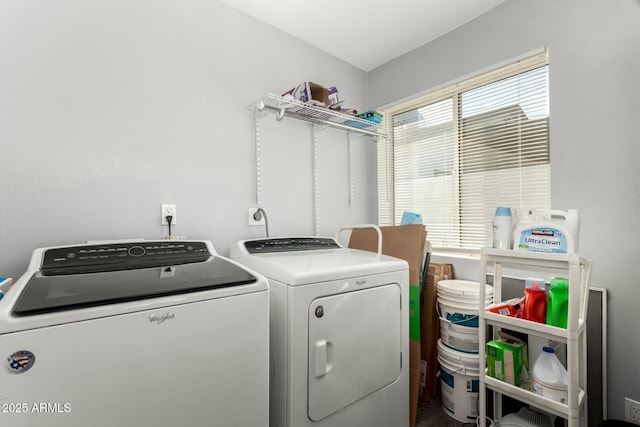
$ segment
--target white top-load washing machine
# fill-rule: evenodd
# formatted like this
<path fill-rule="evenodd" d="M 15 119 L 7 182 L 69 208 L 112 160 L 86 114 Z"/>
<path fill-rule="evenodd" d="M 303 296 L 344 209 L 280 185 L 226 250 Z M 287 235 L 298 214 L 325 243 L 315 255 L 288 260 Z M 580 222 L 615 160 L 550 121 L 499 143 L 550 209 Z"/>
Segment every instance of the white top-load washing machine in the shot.
<path fill-rule="evenodd" d="M 264 426 L 268 426 L 268 284 L 265 277 L 217 254 L 209 241 L 129 241 L 36 249 L 26 272 L 0 302 L 0 353 L 3 363 L 0 369 L 0 424 L 8 426 L 95 426 Z"/>
<path fill-rule="evenodd" d="M 408 268 L 406 261 L 370 252 L 341 247 L 334 238 L 306 238 L 278 238 L 241 241 L 231 251 L 230 257 L 266 276 L 270 285 L 271 374 L 270 427 L 409 427 Z"/>

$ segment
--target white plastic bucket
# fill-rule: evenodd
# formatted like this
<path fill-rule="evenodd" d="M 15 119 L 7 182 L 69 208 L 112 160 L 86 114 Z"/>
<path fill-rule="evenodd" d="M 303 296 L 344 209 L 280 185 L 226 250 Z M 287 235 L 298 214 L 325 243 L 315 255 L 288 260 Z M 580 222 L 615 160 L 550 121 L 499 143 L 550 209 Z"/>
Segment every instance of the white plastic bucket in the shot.
<path fill-rule="evenodd" d="M 437 291 L 438 295 L 447 296 L 451 298 L 454 298 L 462 302 L 474 302 L 479 300 L 479 283 L 474 281 L 462 280 L 454 280 L 450 279 L 448 280 L 440 280 L 437 284 Z M 492 296 L 493 294 L 493 286 L 485 285 L 485 297 Z"/>
<path fill-rule="evenodd" d="M 463 423 L 474 423 L 478 415 L 479 367 L 479 356 L 454 350 L 448 347 L 438 340 L 438 360 L 440 365 L 441 395 L 442 407 L 450 416 Z"/>
<path fill-rule="evenodd" d="M 442 280 L 437 283 L 438 304 L 440 321 L 440 334 L 444 345 L 456 350 L 469 353 L 478 353 L 479 347 L 478 318 L 480 305 L 479 300 L 479 283 L 465 280 Z M 491 304 L 493 295 L 493 288 L 486 284 L 484 306 Z"/>

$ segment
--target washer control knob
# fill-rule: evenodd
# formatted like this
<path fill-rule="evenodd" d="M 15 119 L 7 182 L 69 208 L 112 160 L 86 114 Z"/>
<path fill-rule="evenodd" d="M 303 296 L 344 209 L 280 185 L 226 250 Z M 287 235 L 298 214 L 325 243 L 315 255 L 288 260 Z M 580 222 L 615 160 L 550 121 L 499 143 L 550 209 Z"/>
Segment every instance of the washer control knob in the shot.
<path fill-rule="evenodd" d="M 139 257 L 144 255 L 145 253 L 146 252 L 144 248 L 140 246 L 133 246 L 127 250 L 130 256 L 135 257 Z"/>

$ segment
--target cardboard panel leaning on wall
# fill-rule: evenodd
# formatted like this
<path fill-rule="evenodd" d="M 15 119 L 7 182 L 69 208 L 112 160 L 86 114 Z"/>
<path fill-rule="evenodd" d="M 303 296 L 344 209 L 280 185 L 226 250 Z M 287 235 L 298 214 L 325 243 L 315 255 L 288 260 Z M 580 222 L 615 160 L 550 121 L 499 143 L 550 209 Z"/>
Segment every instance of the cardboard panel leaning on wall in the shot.
<path fill-rule="evenodd" d="M 425 284 L 421 296 L 420 304 L 421 360 L 421 372 L 420 395 L 423 400 L 427 401 L 438 395 L 438 381 L 437 372 L 438 368 L 437 357 L 437 341 L 440 336 L 439 323 L 440 323 L 438 314 L 436 310 L 437 298 L 437 283 L 441 280 L 455 279 L 454 272 L 452 264 L 437 264 L 431 263 L 428 267 L 428 271 L 424 280 Z"/>
<path fill-rule="evenodd" d="M 420 376 L 420 274 L 422 270 L 423 253 L 427 234 L 425 225 L 411 225 L 380 227 L 382 234 L 382 253 L 387 255 L 406 260 L 409 265 L 409 332 L 410 338 L 409 342 L 410 350 L 410 417 L 411 425 L 415 425 L 417 412 Z M 350 239 L 349 247 L 373 252 L 377 252 L 377 232 L 372 229 L 353 229 Z"/>

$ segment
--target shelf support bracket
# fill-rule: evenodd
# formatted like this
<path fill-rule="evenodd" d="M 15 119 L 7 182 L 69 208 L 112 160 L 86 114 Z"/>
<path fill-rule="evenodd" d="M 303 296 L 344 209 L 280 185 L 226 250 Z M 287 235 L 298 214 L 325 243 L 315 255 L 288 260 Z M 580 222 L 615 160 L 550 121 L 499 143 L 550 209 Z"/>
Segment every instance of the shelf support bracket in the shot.
<path fill-rule="evenodd" d="M 260 123 L 261 115 L 264 115 L 264 112 L 258 109 L 254 109 L 254 161 L 255 197 L 256 205 L 260 206 L 262 203 L 262 187 L 261 164 L 261 132 Z"/>
<path fill-rule="evenodd" d="M 370 136 L 371 135 L 362 134 L 360 133 L 356 135 L 353 135 L 353 132 L 348 132 L 349 137 L 354 139 L 358 139 L 366 136 Z"/>
<path fill-rule="evenodd" d="M 254 113 L 254 117 L 259 118 L 261 119 L 267 115 L 269 111 L 264 108 L 266 107 L 264 103 L 265 102 L 259 101 L 261 102 L 256 103 L 254 108 L 253 109 Z"/>
<path fill-rule="evenodd" d="M 349 199 L 349 206 L 353 206 L 354 200 L 355 191 L 354 178 L 354 167 L 353 144 L 351 131 L 347 133 L 348 145 L 348 177 Z"/>
<path fill-rule="evenodd" d="M 319 236 L 320 232 L 320 201 L 319 178 L 319 163 L 318 140 L 316 125 L 312 124 L 311 126 L 312 130 L 312 165 L 313 197 L 313 212 L 314 234 L 315 236 Z"/>

